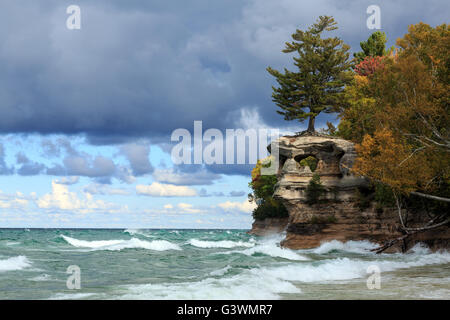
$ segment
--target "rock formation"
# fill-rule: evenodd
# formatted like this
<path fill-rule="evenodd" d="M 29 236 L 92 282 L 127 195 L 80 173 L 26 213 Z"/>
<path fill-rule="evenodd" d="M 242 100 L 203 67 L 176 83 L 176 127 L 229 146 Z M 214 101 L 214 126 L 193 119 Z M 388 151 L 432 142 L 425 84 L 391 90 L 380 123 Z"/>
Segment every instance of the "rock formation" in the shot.
<path fill-rule="evenodd" d="M 323 241 L 335 240 L 345 241 L 352 240 L 367 240 L 379 243 L 398 237 L 402 235 L 398 223 L 398 213 L 396 208 L 376 208 L 373 204 L 362 210 L 357 204 L 358 188 L 364 188 L 369 184 L 365 178 L 353 175 L 350 171 L 356 156 L 354 146 L 352 142 L 338 138 L 316 134 L 312 135 L 305 134 L 297 136 L 286 136 L 279 138 L 273 145 L 279 149 L 279 159 L 278 182 L 273 196 L 282 201 L 288 210 L 289 214 L 288 220 L 272 222 L 268 221 L 255 221 L 253 228 L 253 233 L 258 234 L 281 229 L 285 223 L 286 237 L 281 245 L 295 249 L 318 247 Z M 417 241 L 426 242 L 431 248 L 446 247 L 450 242 L 450 234 L 445 226 L 443 228 L 419 234 L 407 243 L 400 243 L 403 248 L 393 247 L 389 251 L 394 251 L 411 247 Z M 317 203 L 308 203 L 306 192 L 309 182 L 316 173 L 319 177 L 324 189 Z M 310 167 L 301 164 L 300 161 L 312 156 L 318 163 L 313 173 Z M 421 223 L 421 216 L 417 215 L 411 221 L 412 225 Z"/>

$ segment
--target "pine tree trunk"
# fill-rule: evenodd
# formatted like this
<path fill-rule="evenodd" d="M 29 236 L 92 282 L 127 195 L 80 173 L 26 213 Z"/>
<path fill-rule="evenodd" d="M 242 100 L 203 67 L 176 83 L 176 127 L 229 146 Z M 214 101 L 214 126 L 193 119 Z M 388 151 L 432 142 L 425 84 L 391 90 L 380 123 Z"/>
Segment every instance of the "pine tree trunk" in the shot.
<path fill-rule="evenodd" d="M 309 118 L 308 128 L 307 131 L 310 132 L 315 132 L 315 117 L 311 116 Z"/>

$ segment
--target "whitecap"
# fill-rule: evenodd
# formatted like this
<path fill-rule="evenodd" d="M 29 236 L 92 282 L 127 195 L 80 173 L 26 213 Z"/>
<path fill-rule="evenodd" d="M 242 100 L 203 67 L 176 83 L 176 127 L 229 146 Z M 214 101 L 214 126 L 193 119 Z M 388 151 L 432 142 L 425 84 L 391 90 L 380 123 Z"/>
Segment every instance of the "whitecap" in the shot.
<path fill-rule="evenodd" d="M 218 300 L 229 300 L 242 299 L 251 300 L 262 299 L 267 300 L 280 298 L 280 293 L 301 293 L 300 289 L 291 283 L 274 278 L 265 278 L 257 274 L 246 273 L 224 278 L 209 278 L 195 282 L 170 283 L 162 284 L 150 284 L 127 286 L 128 293 L 120 297 L 123 299 L 169 299 Z"/>
<path fill-rule="evenodd" d="M 394 256 L 389 261 L 387 256 L 379 256 L 380 259 L 372 261 L 346 258 L 340 258 L 324 260 L 318 263 L 293 264 L 275 268 L 260 268 L 257 272 L 268 277 L 276 277 L 288 281 L 311 282 L 317 282 L 341 280 L 348 280 L 367 277 L 369 266 L 377 266 L 382 273 L 408 268 L 437 264 L 446 264 L 450 262 L 450 255 L 447 251 L 443 253 L 432 253 L 427 255 L 405 254 Z"/>
<path fill-rule="evenodd" d="M 241 251 L 234 251 L 234 253 L 241 253 L 246 255 L 251 256 L 258 253 L 274 257 L 282 258 L 290 260 L 299 261 L 306 261 L 310 259 L 297 253 L 294 251 L 286 248 L 282 248 L 274 244 L 260 244 L 252 248 Z"/>
<path fill-rule="evenodd" d="M 20 242 L 10 241 L 5 243 L 7 244 L 5 245 L 9 246 L 13 246 L 15 245 L 22 244 Z"/>
<path fill-rule="evenodd" d="M 273 236 L 264 238 L 257 242 L 253 238 L 249 240 L 253 245 L 251 248 L 239 251 L 233 251 L 227 252 L 227 254 L 238 253 L 247 255 L 252 256 L 258 253 L 277 258 L 282 258 L 290 260 L 299 261 L 306 261 L 310 259 L 298 253 L 293 250 L 287 248 L 283 248 L 279 246 L 280 238 L 279 236 Z"/>
<path fill-rule="evenodd" d="M 195 239 L 188 240 L 190 245 L 200 248 L 224 248 L 245 247 L 253 247 L 255 243 L 251 243 L 240 241 L 233 241 L 229 240 L 215 241 L 207 241 Z"/>
<path fill-rule="evenodd" d="M 31 262 L 24 256 L 15 256 L 17 257 L 12 257 L 7 259 L 1 260 L 0 261 L 0 272 L 11 271 L 17 270 L 21 270 L 23 269 L 31 266 Z"/>
<path fill-rule="evenodd" d="M 73 246 L 77 247 L 90 248 L 94 250 L 109 250 L 116 251 L 124 249 L 138 248 L 158 251 L 175 250 L 182 250 L 178 245 L 165 240 L 146 241 L 135 238 L 128 240 L 98 240 L 92 241 L 80 240 L 66 236 L 62 235 L 62 236 L 67 242 Z"/>
<path fill-rule="evenodd" d="M 216 275 L 220 277 L 209 277 L 199 281 L 174 283 L 150 284 L 126 286 L 128 293 L 120 297 L 126 299 L 278 299 L 287 294 L 301 294 L 300 283 L 316 283 L 333 281 L 337 283 L 354 279 L 365 279 L 369 275 L 367 271 L 369 266 L 377 265 L 381 272 L 388 272 L 406 268 L 410 268 L 434 264 L 446 264 L 450 262 L 450 254 L 446 252 L 423 254 L 412 253 L 395 255 L 370 255 L 371 260 L 340 258 L 301 262 L 292 262 L 281 266 L 261 267 L 243 271 L 239 274 L 231 276 L 220 276 L 226 274 L 229 269 L 228 266 L 213 272 L 208 275 Z"/>
<path fill-rule="evenodd" d="M 85 299 L 94 295 L 94 293 L 73 293 L 67 294 L 61 293 L 57 293 L 49 298 L 49 300 L 72 300 Z"/>
<path fill-rule="evenodd" d="M 343 251 L 355 253 L 370 253 L 370 250 L 380 246 L 376 244 L 368 241 L 352 241 L 342 242 L 337 240 L 333 240 L 328 242 L 324 242 L 318 247 L 311 251 L 317 254 L 325 254 L 329 253 L 333 251 Z"/>

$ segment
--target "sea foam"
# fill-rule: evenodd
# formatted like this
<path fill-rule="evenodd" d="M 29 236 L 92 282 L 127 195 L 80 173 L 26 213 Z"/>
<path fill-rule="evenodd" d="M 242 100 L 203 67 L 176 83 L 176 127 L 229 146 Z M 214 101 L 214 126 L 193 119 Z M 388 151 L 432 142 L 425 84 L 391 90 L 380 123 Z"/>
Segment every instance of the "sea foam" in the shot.
<path fill-rule="evenodd" d="M 188 240 L 190 245 L 200 248 L 228 248 L 226 249 L 237 247 L 252 247 L 256 244 L 240 241 L 233 241 L 229 240 L 215 241 L 207 241 L 195 239 Z"/>
<path fill-rule="evenodd" d="M 31 266 L 31 262 L 24 256 L 15 256 L 17 257 L 12 257 L 7 259 L 1 260 L 0 261 L 0 272 L 11 271 L 17 270 L 21 270 L 23 269 Z"/>
<path fill-rule="evenodd" d="M 120 297 L 124 299 L 278 299 L 287 294 L 301 294 L 302 283 L 320 283 L 332 281 L 336 283 L 360 278 L 363 282 L 368 275 L 367 270 L 369 266 L 375 265 L 379 267 L 382 273 L 402 269 L 437 264 L 446 264 L 450 262 L 450 254 L 446 252 L 422 254 L 414 253 L 418 250 L 414 250 L 409 253 L 388 256 L 382 255 L 370 255 L 371 260 L 351 259 L 346 257 L 322 260 L 300 262 L 292 262 L 286 265 L 275 267 L 261 267 L 245 270 L 238 275 L 226 276 L 229 266 L 208 275 L 216 276 L 225 275 L 218 278 L 208 278 L 193 282 L 150 284 L 126 286 L 128 293 Z"/>
<path fill-rule="evenodd" d="M 159 284 L 150 284 L 127 286 L 128 293 L 120 297 L 123 299 L 194 299 L 209 300 L 226 299 L 279 299 L 279 293 L 301 293 L 300 289 L 291 283 L 274 278 L 265 278 L 257 274 L 244 273 L 237 275 L 223 278 L 207 278 L 203 280 L 195 282 L 190 282 Z"/>
<path fill-rule="evenodd" d="M 374 243 L 367 241 L 351 241 L 343 242 L 336 240 L 331 241 L 322 243 L 320 246 L 311 251 L 317 254 L 325 254 L 329 253 L 333 251 L 343 251 L 355 253 L 370 253 L 370 250 L 379 246 Z"/>
<path fill-rule="evenodd" d="M 263 238 L 256 242 L 251 238 L 253 246 L 248 249 L 243 250 L 239 251 L 238 250 L 234 251 L 227 252 L 227 254 L 237 253 L 242 254 L 249 256 L 252 256 L 257 254 L 261 254 L 277 258 L 282 258 L 290 260 L 299 261 L 306 261 L 310 259 L 300 254 L 293 250 L 285 248 L 281 248 L 278 243 L 280 242 L 280 236 L 273 236 L 271 237 Z"/>
<path fill-rule="evenodd" d="M 436 264 L 446 264 L 450 262 L 450 255 L 448 252 L 423 254 L 416 254 L 412 252 L 407 254 L 400 254 L 392 256 L 378 256 L 373 260 L 349 259 L 348 257 L 323 260 L 318 263 L 312 263 L 294 264 L 273 268 L 260 268 L 257 272 L 268 277 L 275 277 L 287 281 L 310 282 L 317 282 L 343 280 L 348 280 L 367 277 L 368 275 L 367 271 L 369 266 L 377 266 L 381 272 L 388 272 L 397 270 Z"/>
<path fill-rule="evenodd" d="M 165 240 L 160 240 L 146 241 L 134 238 L 127 240 L 99 240 L 91 241 L 81 240 L 62 235 L 65 241 L 75 247 L 90 248 L 94 250 L 105 250 L 116 251 L 124 249 L 133 249 L 131 248 L 140 249 L 146 249 L 158 251 L 175 250 L 182 250 L 178 245 Z"/>
<path fill-rule="evenodd" d="M 252 248 L 240 251 L 234 251 L 234 253 L 241 253 L 250 256 L 257 254 L 262 254 L 276 258 L 280 258 L 297 261 L 306 261 L 311 259 L 299 254 L 292 250 L 280 247 L 274 244 L 260 244 Z"/>

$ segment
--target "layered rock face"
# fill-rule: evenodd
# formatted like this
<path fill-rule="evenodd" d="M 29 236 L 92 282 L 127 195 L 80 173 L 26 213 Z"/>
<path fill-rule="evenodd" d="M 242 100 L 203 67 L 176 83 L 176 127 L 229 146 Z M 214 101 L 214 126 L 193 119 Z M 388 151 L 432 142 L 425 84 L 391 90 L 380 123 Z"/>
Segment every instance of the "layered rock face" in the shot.
<path fill-rule="evenodd" d="M 280 166 L 278 174 L 279 180 L 274 196 L 281 199 L 290 207 L 306 201 L 306 195 L 305 191 L 313 174 L 319 175 L 322 185 L 325 187 L 326 191 L 322 197 L 324 199 L 340 201 L 351 200 L 354 196 L 357 187 L 368 184 L 364 178 L 355 176 L 351 174 L 349 169 L 353 164 L 356 155 L 353 143 L 342 139 L 329 137 L 317 136 L 304 136 L 294 137 L 286 136 L 276 140 L 275 145 L 279 149 Z M 317 161 L 317 167 L 313 173 L 308 166 L 301 166 L 299 162 L 309 157 L 314 157 Z"/>
<path fill-rule="evenodd" d="M 367 240 L 380 243 L 398 237 L 402 235 L 398 223 L 398 212 L 393 208 L 376 209 L 373 205 L 366 209 L 362 210 L 357 206 L 357 193 L 358 187 L 365 187 L 368 183 L 364 178 L 353 175 L 349 170 L 352 166 L 356 155 L 353 143 L 339 138 L 317 135 L 304 135 L 300 136 L 285 136 L 278 139 L 274 144 L 279 150 L 279 160 L 278 181 L 274 196 L 282 201 L 290 213 L 286 228 L 286 239 L 282 242 L 283 246 L 295 249 L 318 247 L 322 242 L 336 239 L 341 241 L 356 240 Z M 437 230 L 420 234 L 409 242 L 410 247 L 417 241 L 427 242 L 432 247 L 448 246 L 450 236 L 446 226 Z M 306 189 L 314 174 L 319 175 L 324 190 L 318 202 L 313 204 L 307 204 Z M 302 160 L 313 156 L 317 162 L 317 166 L 313 173 L 309 166 L 299 164 Z M 270 221 L 260 222 L 259 230 L 270 229 Z M 421 217 L 417 216 L 411 224 L 420 223 Z M 394 251 L 405 248 L 394 247 L 389 250 Z M 271 230 L 280 229 L 280 223 Z M 253 229 L 258 230 L 257 222 Z"/>
<path fill-rule="evenodd" d="M 266 236 L 280 233 L 286 230 L 290 218 L 267 218 L 263 220 L 254 220 L 251 231 L 247 232 L 250 234 L 260 236 Z"/>

